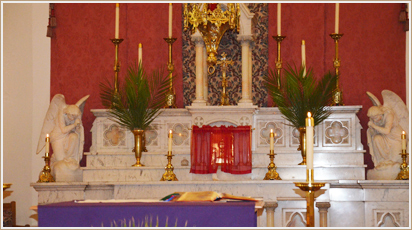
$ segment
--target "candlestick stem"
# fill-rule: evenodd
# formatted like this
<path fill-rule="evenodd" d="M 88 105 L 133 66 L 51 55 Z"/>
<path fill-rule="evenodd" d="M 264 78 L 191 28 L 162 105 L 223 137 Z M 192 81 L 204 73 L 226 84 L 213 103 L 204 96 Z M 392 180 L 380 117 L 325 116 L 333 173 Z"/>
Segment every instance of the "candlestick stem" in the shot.
<path fill-rule="evenodd" d="M 315 227 L 314 213 L 314 209 L 315 191 L 318 191 L 321 187 L 325 186 L 325 183 L 318 183 L 320 182 L 315 183 L 313 179 L 313 169 L 307 169 L 307 181 L 305 182 L 294 182 L 295 186 L 300 188 L 301 190 L 306 192 L 307 211 L 306 212 L 306 226 L 309 227 Z"/>
<path fill-rule="evenodd" d="M 277 59 L 275 63 L 275 68 L 276 66 L 278 76 L 277 81 L 278 89 L 280 89 L 281 85 L 280 76 L 281 70 L 283 67 L 282 68 L 281 50 L 281 42 L 287 37 L 285 36 L 278 35 L 276 36 L 272 36 L 277 42 Z"/>
<path fill-rule="evenodd" d="M 111 39 L 112 42 L 115 46 L 115 54 L 114 71 L 114 75 L 115 73 L 114 80 L 114 97 L 120 98 L 119 89 L 119 83 L 118 78 L 120 69 L 119 54 L 119 46 L 123 39 L 118 39 L 114 38 L 116 39 Z"/>
<path fill-rule="evenodd" d="M 168 160 L 168 163 L 165 168 L 165 172 L 160 180 L 161 181 L 178 181 L 177 177 L 176 176 L 173 171 L 174 169 L 174 168 L 171 162 L 172 158 L 175 155 L 172 155 L 172 151 L 168 151 L 168 154 L 166 155 Z"/>
<path fill-rule="evenodd" d="M 344 34 L 340 34 L 332 33 L 334 34 L 330 34 L 331 38 L 334 39 L 335 43 L 335 58 L 333 62 L 334 67 L 336 76 L 337 76 L 336 87 L 335 91 L 333 95 L 333 105 L 340 106 L 344 105 L 342 97 L 343 97 L 342 92 L 339 86 L 340 71 L 339 70 L 341 63 L 339 57 L 339 40 L 343 35 Z"/>
<path fill-rule="evenodd" d="M 169 90 L 167 94 L 166 95 L 166 107 L 164 108 L 177 108 L 176 103 L 176 97 L 175 92 L 173 86 L 173 76 L 172 74 L 174 70 L 174 66 L 172 58 L 172 46 L 174 42 L 175 42 L 177 38 L 174 38 L 170 37 L 168 38 L 164 38 L 164 39 L 168 44 L 168 61 L 167 66 L 169 74 L 169 82 L 170 80 Z"/>

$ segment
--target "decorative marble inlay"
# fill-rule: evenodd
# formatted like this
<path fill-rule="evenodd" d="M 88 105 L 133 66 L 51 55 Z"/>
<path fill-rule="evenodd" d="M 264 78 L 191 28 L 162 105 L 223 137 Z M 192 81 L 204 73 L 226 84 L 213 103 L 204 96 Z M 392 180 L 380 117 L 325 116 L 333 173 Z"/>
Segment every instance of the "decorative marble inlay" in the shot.
<path fill-rule="evenodd" d="M 175 124 L 172 130 L 173 130 L 173 144 L 178 146 L 183 144 L 188 138 L 189 137 L 189 133 L 188 129 L 181 124 Z"/>
<path fill-rule="evenodd" d="M 244 116 L 242 116 L 239 123 L 240 123 L 241 126 L 246 126 L 250 124 L 250 119 L 248 117 Z"/>
<path fill-rule="evenodd" d="M 103 134 L 104 142 L 104 146 L 124 146 L 125 144 L 125 136 L 126 138 L 125 130 L 116 124 L 109 125 L 111 126 L 105 125 L 105 130 Z"/>
<path fill-rule="evenodd" d="M 348 121 L 326 121 L 325 124 L 326 129 L 325 130 L 325 143 L 328 144 L 348 144 L 349 142 L 348 135 L 349 137 Z"/>
<path fill-rule="evenodd" d="M 199 127 L 203 126 L 204 122 L 204 121 L 203 117 L 198 116 L 198 118 L 197 116 L 194 120 L 195 125 Z"/>
<path fill-rule="evenodd" d="M 392 211 L 381 211 L 375 210 L 376 226 L 379 227 L 401 227 L 401 216 L 402 214 L 400 210 Z"/>
<path fill-rule="evenodd" d="M 270 143 L 270 131 L 272 128 L 274 133 L 275 139 L 275 144 L 283 144 L 283 133 L 282 129 L 278 127 L 276 123 L 272 122 L 267 122 L 269 123 L 266 123 L 265 127 L 261 129 L 260 133 L 260 137 L 264 140 L 267 145 L 271 144 Z"/>
<path fill-rule="evenodd" d="M 146 146 L 157 146 L 158 144 L 158 125 L 154 124 L 147 127 L 149 128 L 145 130 L 145 141 Z"/>

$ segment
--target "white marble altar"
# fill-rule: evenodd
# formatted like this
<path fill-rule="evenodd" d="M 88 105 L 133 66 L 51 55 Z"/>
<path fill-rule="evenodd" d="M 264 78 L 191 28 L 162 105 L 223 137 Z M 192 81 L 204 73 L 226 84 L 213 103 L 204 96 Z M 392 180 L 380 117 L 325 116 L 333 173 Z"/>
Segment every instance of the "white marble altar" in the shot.
<path fill-rule="evenodd" d="M 293 127 L 288 126 L 277 108 L 259 108 L 255 106 L 189 106 L 184 109 L 165 109 L 162 113 L 152 124 L 146 135 L 147 152 L 143 152 L 142 161 L 146 166 L 141 168 L 130 167 L 135 161 L 133 150 L 133 135 L 109 119 L 106 110 L 92 110 L 96 117 L 92 129 L 92 145 L 89 152 L 85 154 L 87 158 L 87 166 L 83 168 L 83 182 L 59 183 L 32 183 L 39 195 L 39 204 L 51 203 L 78 199 L 159 199 L 172 191 L 202 191 L 209 190 L 243 196 L 260 197 L 266 202 L 265 210 L 259 218 L 258 226 L 262 227 L 269 226 L 280 227 L 305 225 L 306 202 L 301 191 L 292 183 L 305 180 L 306 167 L 297 164 L 302 160 L 298 147 L 298 135 Z M 373 181 L 365 180 L 365 167 L 363 159 L 364 149 L 360 141 L 360 124 L 356 114 L 362 108 L 359 106 L 332 107 L 333 114 L 315 129 L 314 168 L 315 180 L 326 182 L 326 186 L 316 193 L 315 222 L 317 226 L 342 227 L 371 227 L 396 225 L 409 226 L 409 181 Z M 191 125 L 251 125 L 253 130 L 252 137 L 252 174 L 234 175 L 219 171 L 215 174 L 189 174 Z M 278 135 L 275 144 L 275 163 L 281 180 L 263 181 L 269 162 L 269 130 L 273 128 Z M 167 161 L 167 131 L 173 129 L 173 161 L 174 171 L 179 181 L 160 181 Z"/>

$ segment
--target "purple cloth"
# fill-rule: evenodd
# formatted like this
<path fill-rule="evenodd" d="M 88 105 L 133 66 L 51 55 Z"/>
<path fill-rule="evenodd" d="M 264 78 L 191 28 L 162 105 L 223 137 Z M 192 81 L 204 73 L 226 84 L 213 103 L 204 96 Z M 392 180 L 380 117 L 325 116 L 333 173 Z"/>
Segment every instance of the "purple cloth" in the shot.
<path fill-rule="evenodd" d="M 137 226 L 144 226 L 144 222 L 145 218 L 152 219 L 152 224 L 155 228 L 157 217 L 159 221 L 158 227 L 165 227 L 167 218 L 169 227 L 174 227 L 177 219 L 177 227 L 184 227 L 187 220 L 187 227 L 257 227 L 257 217 L 255 211 L 255 202 L 240 202 L 239 201 L 222 203 L 214 202 L 156 202 L 146 203 L 142 202 L 124 203 L 86 203 L 66 202 L 43 205 L 38 205 L 38 221 L 39 227 L 112 227 L 114 220 L 119 227 L 126 219 L 126 225 L 129 226 L 129 222 L 133 217 Z"/>

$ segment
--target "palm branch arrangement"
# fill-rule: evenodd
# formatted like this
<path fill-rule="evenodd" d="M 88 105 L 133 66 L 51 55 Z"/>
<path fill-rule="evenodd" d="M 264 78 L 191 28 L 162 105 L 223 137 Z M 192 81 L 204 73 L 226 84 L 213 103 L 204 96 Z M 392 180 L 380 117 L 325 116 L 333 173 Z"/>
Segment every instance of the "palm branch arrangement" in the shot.
<path fill-rule="evenodd" d="M 314 119 L 315 126 L 319 124 L 327 118 L 331 113 L 327 106 L 332 104 L 333 94 L 335 89 L 337 80 L 337 76 L 333 75 L 329 72 L 317 81 L 315 79 L 311 68 L 306 74 L 302 65 L 298 70 L 295 65 L 293 69 L 289 64 L 284 71 L 284 77 L 279 76 L 276 70 L 269 70 L 269 75 L 266 79 L 266 84 L 268 91 L 274 102 L 286 120 L 290 122 L 292 126 L 297 128 L 301 127 L 305 127 L 305 119 L 307 116 L 307 112 L 311 112 L 312 116 Z M 279 82 L 282 82 L 281 87 L 279 86 Z"/>
<path fill-rule="evenodd" d="M 169 88 L 170 79 L 167 74 L 160 70 L 155 70 L 150 76 L 146 73 L 141 64 L 137 68 L 135 63 L 135 65 L 128 68 L 124 85 L 120 86 L 117 95 L 115 92 L 114 87 L 112 87 L 108 80 L 104 83 L 100 84 L 101 91 L 100 94 L 103 105 L 107 108 L 109 108 L 109 113 L 113 120 L 121 126 L 128 128 L 134 135 L 135 139 L 135 146 L 133 150 L 135 152 L 136 162 L 132 167 L 140 167 L 145 165 L 140 163 L 141 154 L 144 149 L 144 132 L 160 113 L 160 109 L 166 105 L 166 93 Z"/>
<path fill-rule="evenodd" d="M 135 65 L 128 68 L 124 86 L 119 87 L 119 96 L 114 95 L 114 89 L 108 81 L 100 85 L 101 90 L 100 94 L 103 106 L 109 109 L 110 114 L 118 124 L 131 130 L 138 129 L 145 130 L 159 114 L 159 110 L 166 104 L 165 95 L 169 86 L 169 80 L 168 75 L 163 73 L 165 71 L 157 70 L 153 71 L 150 78 L 146 72 L 140 64 L 137 68 Z"/>

